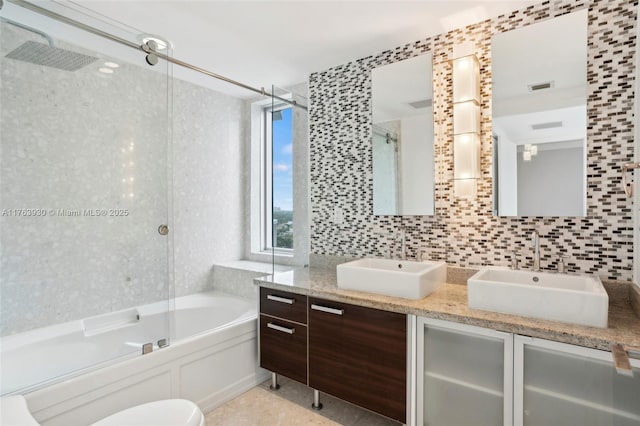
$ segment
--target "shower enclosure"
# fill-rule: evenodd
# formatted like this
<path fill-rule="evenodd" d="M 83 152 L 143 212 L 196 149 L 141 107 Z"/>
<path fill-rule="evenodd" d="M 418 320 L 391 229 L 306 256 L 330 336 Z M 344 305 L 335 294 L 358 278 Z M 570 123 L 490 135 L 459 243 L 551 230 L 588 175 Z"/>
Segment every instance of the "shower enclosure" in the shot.
<path fill-rule="evenodd" d="M 89 376 L 80 375 L 125 360 L 132 372 L 137 358 L 155 350 L 155 360 L 192 352 L 184 346 L 196 334 L 204 341 L 215 340 L 215 330 L 223 329 L 225 338 L 231 339 L 229 324 L 236 326 L 245 340 L 241 355 L 227 355 L 235 365 L 217 365 L 228 381 L 224 392 L 211 385 L 174 388 L 207 375 L 170 364 L 175 371 L 184 371 L 188 378 L 167 381 L 158 398 L 177 392 L 209 406 L 232 387 L 241 392 L 259 378 L 255 349 L 255 312 L 236 304 L 212 300 L 211 284 L 185 282 L 192 275 L 183 273 L 193 265 L 180 265 L 181 276 L 176 280 L 173 251 L 173 191 L 179 203 L 190 204 L 173 185 L 172 176 L 185 177 L 174 173 L 172 122 L 177 121 L 176 137 L 183 147 L 195 137 L 206 144 L 240 143 L 240 132 L 222 132 L 238 138 L 216 140 L 215 117 L 186 118 L 183 109 L 172 110 L 174 95 L 185 105 L 184 90 L 190 90 L 186 105 L 199 107 L 205 97 L 214 109 L 226 101 L 235 106 L 237 124 L 246 112 L 239 105 L 253 105 L 216 92 L 173 80 L 171 63 L 271 98 L 259 104 L 270 107 L 267 128 L 277 130 L 271 134 L 271 172 L 278 161 L 280 176 L 271 175 L 272 184 L 285 188 L 280 192 L 261 192 L 262 206 L 271 206 L 263 251 L 273 254 L 282 250 L 290 265 L 308 264 L 308 149 L 306 99 L 291 91 L 257 89 L 171 57 L 171 43 L 156 36 L 139 34 L 70 3 L 47 2 L 36 5 L 22 0 L 0 1 L 0 394 L 28 393 L 48 407 L 46 393 L 82 380 L 81 389 L 90 389 L 96 376 L 106 377 L 120 367 L 104 368 Z M 183 231 L 177 251 L 183 261 L 191 248 Z M 179 132 L 200 125 L 205 120 L 207 135 Z M 193 166 L 183 155 L 179 150 L 182 169 Z M 209 245 L 196 253 L 205 259 L 210 255 Z M 197 220 L 182 211 L 181 223 Z M 209 272 L 211 265 L 204 265 L 197 278 Z M 243 175 L 243 170 L 224 169 L 231 174 Z M 78 412 L 65 411 L 72 419 Z M 197 387 L 202 395 L 190 394 Z M 205 176 L 198 184 L 208 185 Z M 278 216 L 278 226 L 270 226 Z"/>
<path fill-rule="evenodd" d="M 171 85 L 170 67 L 164 60 L 152 67 L 145 62 L 145 55 L 4 1 L 0 16 L 0 214 L 0 296 L 1 394 L 24 392 L 100 365 L 135 356 L 170 343 L 170 315 L 162 315 L 145 322 L 145 313 L 135 307 L 154 303 L 154 310 L 168 312 L 173 298 L 171 239 L 170 159 Z M 139 45 L 141 36 L 69 8 L 65 14 Z M 55 354 L 65 362 L 47 363 Z M 40 350 L 43 337 L 47 341 L 47 351 Z M 63 7 L 53 2 L 46 7 Z"/>
<path fill-rule="evenodd" d="M 373 177 L 374 205 L 374 214 L 398 214 L 400 203 L 401 205 L 399 186 L 398 134 L 390 130 L 374 125 L 372 139 L 373 146 L 372 151 L 372 156 L 373 166 L 376 171 Z"/>

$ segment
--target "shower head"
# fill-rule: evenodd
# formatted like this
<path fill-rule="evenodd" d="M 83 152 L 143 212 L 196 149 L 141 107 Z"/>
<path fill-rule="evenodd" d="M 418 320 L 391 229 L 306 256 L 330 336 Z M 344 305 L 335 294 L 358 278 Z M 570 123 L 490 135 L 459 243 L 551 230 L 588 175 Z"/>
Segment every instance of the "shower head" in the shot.
<path fill-rule="evenodd" d="M 7 58 L 13 59 L 38 65 L 42 65 L 62 70 L 71 71 L 76 71 L 94 62 L 99 58 L 74 52 L 67 50 L 50 46 L 46 44 L 31 41 L 27 41 L 6 55 Z"/>

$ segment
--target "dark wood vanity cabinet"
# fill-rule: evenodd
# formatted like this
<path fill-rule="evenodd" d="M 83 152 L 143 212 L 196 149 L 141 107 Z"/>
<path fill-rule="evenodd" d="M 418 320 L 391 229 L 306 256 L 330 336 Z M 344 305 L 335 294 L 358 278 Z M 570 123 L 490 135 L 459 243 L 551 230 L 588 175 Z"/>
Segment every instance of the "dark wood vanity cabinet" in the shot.
<path fill-rule="evenodd" d="M 337 397 L 406 424 L 407 366 L 407 319 L 405 315 L 326 300 L 288 292 L 260 287 L 260 366 L 266 369 L 305 384 L 314 389 Z"/>
<path fill-rule="evenodd" d="M 309 386 L 404 423 L 406 422 L 407 366 L 407 320 L 406 315 L 314 298 L 309 298 L 308 306 L 309 358 Z"/>
<path fill-rule="evenodd" d="M 260 366 L 272 372 L 277 373 L 307 385 L 307 296 L 260 287 Z"/>

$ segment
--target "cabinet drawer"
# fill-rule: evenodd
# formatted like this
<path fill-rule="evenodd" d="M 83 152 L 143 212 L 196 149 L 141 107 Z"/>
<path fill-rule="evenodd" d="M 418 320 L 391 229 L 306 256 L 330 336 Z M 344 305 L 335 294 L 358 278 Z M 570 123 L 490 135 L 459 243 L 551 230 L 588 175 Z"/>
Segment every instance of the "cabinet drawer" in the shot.
<path fill-rule="evenodd" d="M 288 292 L 261 287 L 260 290 L 260 313 L 262 313 L 303 324 L 307 324 L 307 296 Z"/>
<path fill-rule="evenodd" d="M 307 385 L 307 327 L 303 325 L 260 314 L 260 366 L 266 369 Z"/>
<path fill-rule="evenodd" d="M 406 315 L 309 297 L 309 386 L 401 422 L 406 422 L 407 329 Z"/>

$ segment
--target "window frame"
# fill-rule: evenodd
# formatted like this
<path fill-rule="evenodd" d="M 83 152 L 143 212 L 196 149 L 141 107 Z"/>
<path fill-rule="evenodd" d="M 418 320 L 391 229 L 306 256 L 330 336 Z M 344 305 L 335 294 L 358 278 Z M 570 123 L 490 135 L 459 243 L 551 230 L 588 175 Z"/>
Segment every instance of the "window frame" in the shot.
<path fill-rule="evenodd" d="M 265 253 L 273 253 L 277 255 L 293 257 L 295 250 L 295 239 L 293 248 L 273 247 L 273 240 L 274 235 L 273 210 L 273 125 L 272 116 L 273 112 L 291 109 L 293 114 L 293 106 L 283 102 L 271 103 L 261 106 L 260 155 L 261 172 L 260 175 L 260 252 Z M 293 157 L 292 155 L 292 169 L 293 167 Z"/>

